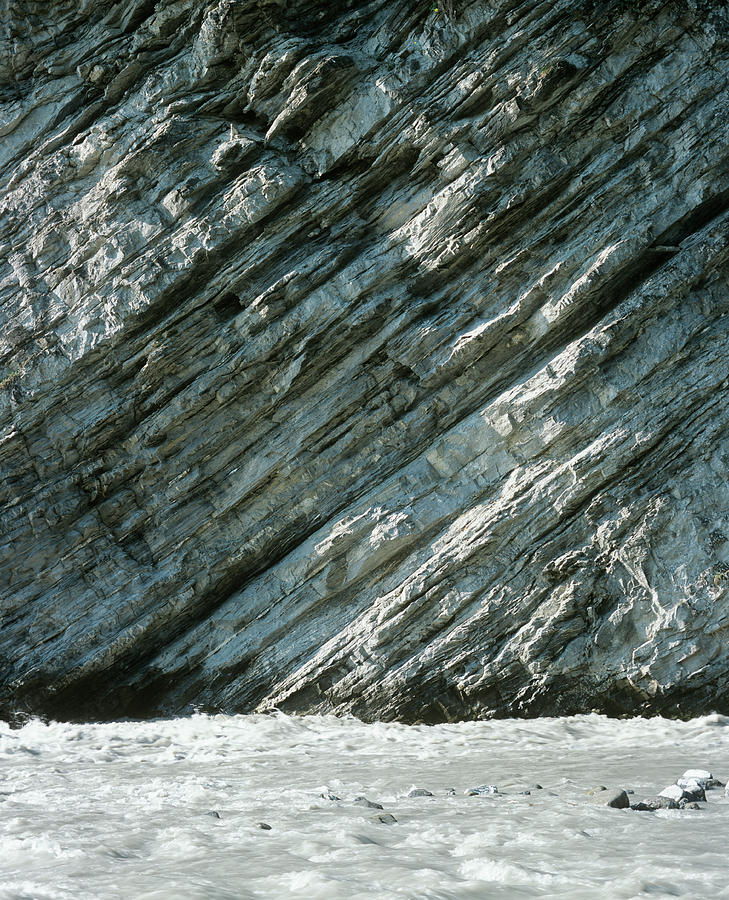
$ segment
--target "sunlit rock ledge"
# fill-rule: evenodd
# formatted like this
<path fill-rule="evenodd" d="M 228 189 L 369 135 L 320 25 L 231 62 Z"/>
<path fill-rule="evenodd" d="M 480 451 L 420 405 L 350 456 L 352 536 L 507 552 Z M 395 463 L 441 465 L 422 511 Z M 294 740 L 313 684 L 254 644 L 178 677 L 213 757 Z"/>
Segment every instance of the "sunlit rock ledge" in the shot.
<path fill-rule="evenodd" d="M 80 720 L 207 710 L 353 713 L 361 718 L 425 721 L 580 712 L 692 714 L 729 709 L 729 410 L 729 19 L 723 3 L 578 4 L 564 0 L 414 2 L 58 0 L 7 0 L 0 32 L 0 711 Z"/>

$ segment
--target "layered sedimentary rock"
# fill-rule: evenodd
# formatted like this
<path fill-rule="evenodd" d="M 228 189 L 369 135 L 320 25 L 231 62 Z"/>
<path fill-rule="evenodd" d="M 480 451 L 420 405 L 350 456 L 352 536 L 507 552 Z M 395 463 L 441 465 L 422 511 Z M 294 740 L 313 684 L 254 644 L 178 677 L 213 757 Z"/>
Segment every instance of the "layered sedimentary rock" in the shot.
<path fill-rule="evenodd" d="M 409 721 L 583 711 L 688 713 L 724 709 L 729 671 L 729 439 L 726 385 L 729 377 L 729 20 L 725 5 L 655 4 L 643 9 L 548 0 L 432 3 L 399 0 L 365 2 L 2 0 L 0 58 L 0 706 L 5 716 L 24 711 L 74 719 L 167 714 L 199 709 L 321 711 Z"/>

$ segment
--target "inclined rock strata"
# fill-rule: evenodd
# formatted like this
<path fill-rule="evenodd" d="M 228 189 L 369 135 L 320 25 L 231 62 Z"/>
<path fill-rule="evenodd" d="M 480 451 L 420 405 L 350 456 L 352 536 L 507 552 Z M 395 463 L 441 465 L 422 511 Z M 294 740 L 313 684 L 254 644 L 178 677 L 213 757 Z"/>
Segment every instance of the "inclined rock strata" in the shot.
<path fill-rule="evenodd" d="M 330 3 L 263 0 L 58 0 L 50 17 L 42 0 L 3 0 L 0 33 L 0 461 L 1 710 L 74 718 L 277 708 L 409 721 L 583 711 L 690 713 L 727 710 L 729 526 L 727 401 L 729 308 L 729 25 L 725 5 L 655 4 L 643 13 L 550 0 L 453 2 L 453 15 L 416 0 Z"/>

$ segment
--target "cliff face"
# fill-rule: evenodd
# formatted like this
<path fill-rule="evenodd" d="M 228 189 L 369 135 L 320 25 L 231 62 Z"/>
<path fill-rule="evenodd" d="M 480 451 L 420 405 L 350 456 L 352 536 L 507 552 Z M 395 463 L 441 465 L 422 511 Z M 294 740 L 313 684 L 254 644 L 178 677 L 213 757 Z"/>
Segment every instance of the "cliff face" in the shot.
<path fill-rule="evenodd" d="M 581 711 L 686 713 L 729 708 L 729 441 L 726 385 L 729 374 L 729 19 L 725 5 L 655 4 L 641 13 L 555 0 L 453 2 L 436 11 L 420 0 L 288 2 L 241 0 L 57 0 L 2 0 L 0 28 L 0 550 L 0 709 L 74 718 L 277 707 L 411 721 Z"/>

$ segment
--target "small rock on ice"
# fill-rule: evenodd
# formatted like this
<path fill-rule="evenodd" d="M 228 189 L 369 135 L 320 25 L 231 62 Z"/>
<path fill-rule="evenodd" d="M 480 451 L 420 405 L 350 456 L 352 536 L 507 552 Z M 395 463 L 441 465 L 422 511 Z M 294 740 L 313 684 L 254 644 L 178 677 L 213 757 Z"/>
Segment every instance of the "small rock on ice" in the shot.
<path fill-rule="evenodd" d="M 494 794 L 498 793 L 498 787 L 494 785 L 481 785 L 476 787 L 470 788 L 464 792 L 466 796 L 472 796 Z"/>
<path fill-rule="evenodd" d="M 408 792 L 407 796 L 408 798 L 429 797 L 433 796 L 432 792 L 425 789 L 421 789 L 413 788 Z"/>
<path fill-rule="evenodd" d="M 680 786 L 682 780 L 694 780 L 700 782 L 705 787 L 708 782 L 714 780 L 711 772 L 707 770 L 694 769 L 690 769 L 685 771 L 681 777 L 677 782 Z"/>
<path fill-rule="evenodd" d="M 373 809 L 383 809 L 382 805 L 369 800 L 363 796 L 358 796 L 353 801 L 355 805 L 362 806 Z"/>
<path fill-rule="evenodd" d="M 696 780 L 687 780 L 681 779 L 677 784 L 677 786 L 683 789 L 685 794 L 684 799 L 691 801 L 705 801 L 706 799 L 704 785 L 700 782 Z"/>
<path fill-rule="evenodd" d="M 716 787 L 723 786 L 721 782 L 713 777 L 710 772 L 702 770 L 687 770 L 677 781 L 678 786 L 695 793 L 697 785 L 703 791 Z M 696 799 L 705 799 L 705 797 L 701 797 Z"/>
<path fill-rule="evenodd" d="M 393 815 L 386 813 L 375 816 L 372 817 L 373 821 L 383 824 L 391 825 L 397 822 L 396 818 Z"/>
<path fill-rule="evenodd" d="M 660 809 L 674 809 L 678 808 L 678 803 L 674 800 L 668 797 L 658 797 L 645 799 L 631 806 L 631 810 L 642 811 L 654 811 Z"/>
<path fill-rule="evenodd" d="M 671 799 L 677 803 L 683 799 L 687 799 L 687 795 L 683 788 L 675 784 L 665 788 L 659 793 L 658 797 L 665 797 Z"/>
<path fill-rule="evenodd" d="M 593 803 L 617 809 L 625 809 L 630 807 L 630 802 L 627 793 L 622 789 L 610 790 L 597 791 L 591 794 L 591 799 Z"/>

